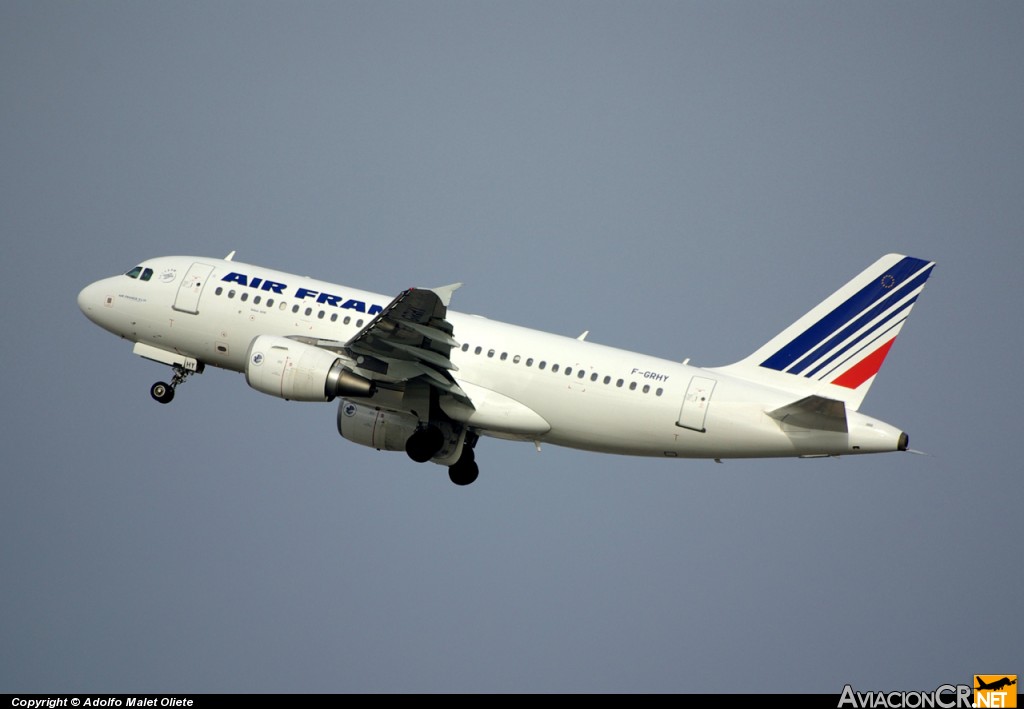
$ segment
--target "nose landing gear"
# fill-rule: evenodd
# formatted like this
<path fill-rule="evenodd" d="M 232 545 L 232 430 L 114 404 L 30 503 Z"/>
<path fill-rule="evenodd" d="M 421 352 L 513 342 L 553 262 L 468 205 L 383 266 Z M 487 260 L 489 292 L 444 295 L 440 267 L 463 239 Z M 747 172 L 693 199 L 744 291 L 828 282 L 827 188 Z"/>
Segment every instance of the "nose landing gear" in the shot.
<path fill-rule="evenodd" d="M 162 382 L 155 382 L 150 389 L 150 394 L 153 399 L 158 402 L 164 404 L 170 403 L 174 397 L 176 387 L 185 381 L 185 379 L 196 372 L 186 369 L 179 365 L 173 365 L 174 375 L 170 383 Z"/>

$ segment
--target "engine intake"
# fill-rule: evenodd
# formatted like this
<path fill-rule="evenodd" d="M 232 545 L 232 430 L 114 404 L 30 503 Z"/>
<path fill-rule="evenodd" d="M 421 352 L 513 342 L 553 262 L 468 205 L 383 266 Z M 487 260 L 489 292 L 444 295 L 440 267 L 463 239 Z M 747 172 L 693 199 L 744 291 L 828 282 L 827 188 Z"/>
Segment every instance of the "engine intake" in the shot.
<path fill-rule="evenodd" d="M 258 391 L 288 400 L 326 402 L 334 400 L 337 396 L 350 397 L 371 397 L 375 391 L 375 384 L 347 368 L 345 360 L 336 353 L 284 337 L 264 335 L 253 339 L 248 349 L 245 371 L 247 384 Z"/>

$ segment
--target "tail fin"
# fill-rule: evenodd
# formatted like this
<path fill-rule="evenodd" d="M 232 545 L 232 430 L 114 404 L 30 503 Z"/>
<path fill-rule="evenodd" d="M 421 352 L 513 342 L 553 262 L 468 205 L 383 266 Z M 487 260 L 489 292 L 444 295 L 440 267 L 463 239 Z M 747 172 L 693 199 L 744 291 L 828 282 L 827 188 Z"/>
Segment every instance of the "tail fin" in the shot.
<path fill-rule="evenodd" d="M 734 375 L 803 393 L 841 400 L 852 410 L 858 409 L 933 269 L 935 263 L 898 254 L 889 254 L 881 258 L 744 360 L 720 369 Z"/>

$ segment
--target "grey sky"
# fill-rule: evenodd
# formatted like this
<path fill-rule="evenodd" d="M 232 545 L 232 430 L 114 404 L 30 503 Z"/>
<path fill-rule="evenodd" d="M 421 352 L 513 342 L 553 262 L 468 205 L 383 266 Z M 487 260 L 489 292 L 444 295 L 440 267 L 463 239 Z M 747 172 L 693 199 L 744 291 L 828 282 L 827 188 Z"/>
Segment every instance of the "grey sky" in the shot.
<path fill-rule="evenodd" d="M 309 692 L 390 691 L 810 691 L 930 689 L 983 673 L 1022 673 L 1019 408 L 1024 194 L 1024 8 L 1018 3 L 870 2 L 8 3 L 0 4 L 0 223 L 7 254 L 0 262 L 4 318 L 3 493 L 0 497 L 0 691 Z M 482 477 L 466 490 L 451 485 L 443 468 L 363 448 L 337 437 L 334 406 L 288 403 L 255 393 L 239 375 L 212 370 L 189 381 L 167 408 L 151 402 L 147 387 L 166 373 L 84 319 L 74 301 L 80 287 L 152 256 L 180 253 L 221 256 L 237 248 L 239 259 L 385 293 L 464 280 L 452 308 L 572 336 L 710 366 L 742 358 L 886 251 L 937 260 L 936 271 L 861 410 L 905 429 L 926 456 L 896 455 L 816 461 L 670 461 L 621 458 L 484 439 L 477 450 Z"/>

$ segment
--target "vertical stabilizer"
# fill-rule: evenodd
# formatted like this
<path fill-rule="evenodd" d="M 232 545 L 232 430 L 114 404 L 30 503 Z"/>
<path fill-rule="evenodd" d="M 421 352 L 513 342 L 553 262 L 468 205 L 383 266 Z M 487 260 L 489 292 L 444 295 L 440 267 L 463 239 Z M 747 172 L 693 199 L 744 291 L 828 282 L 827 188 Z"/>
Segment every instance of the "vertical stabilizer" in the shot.
<path fill-rule="evenodd" d="M 743 361 L 719 369 L 734 375 L 802 393 L 841 400 L 852 410 L 858 409 L 933 269 L 934 262 L 896 254 L 888 254 L 877 261 Z"/>

